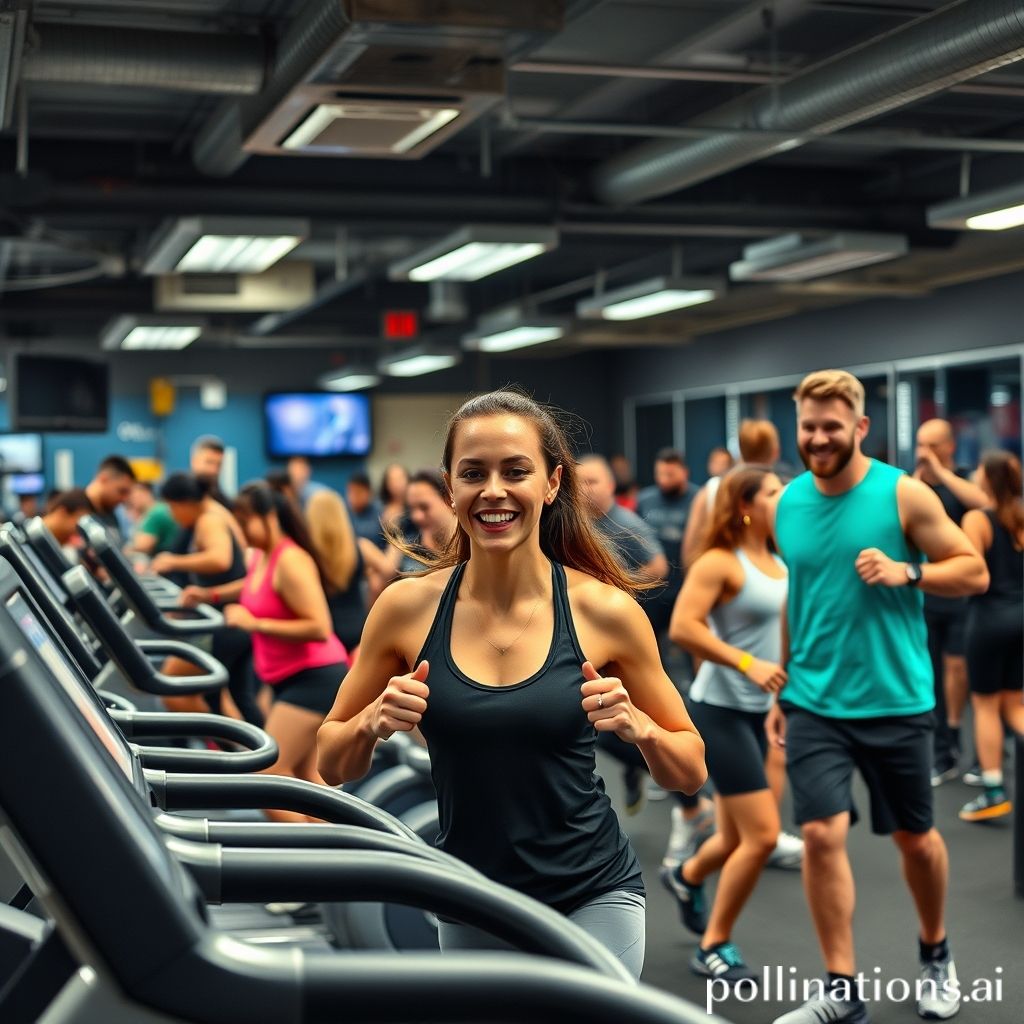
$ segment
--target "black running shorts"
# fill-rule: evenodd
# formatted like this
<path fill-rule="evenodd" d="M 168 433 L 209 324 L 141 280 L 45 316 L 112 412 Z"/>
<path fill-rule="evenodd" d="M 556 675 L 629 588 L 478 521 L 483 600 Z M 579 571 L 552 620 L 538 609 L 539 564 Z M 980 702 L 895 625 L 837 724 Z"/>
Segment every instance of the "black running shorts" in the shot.
<path fill-rule="evenodd" d="M 347 672 L 347 666 L 342 662 L 303 670 L 271 686 L 274 701 L 290 704 L 325 716 L 332 708 L 339 686 Z"/>
<path fill-rule="evenodd" d="M 795 819 L 798 825 L 850 811 L 852 824 L 859 819 L 851 791 L 853 769 L 858 768 L 870 793 L 872 832 L 885 836 L 899 830 L 922 835 L 933 826 L 933 793 L 930 778 L 933 762 L 934 715 L 931 711 L 916 715 L 860 719 L 839 719 L 820 716 L 786 703 L 786 747 L 787 771 L 793 798 Z"/>
<path fill-rule="evenodd" d="M 716 792 L 722 796 L 738 795 L 768 789 L 764 765 L 767 748 L 767 739 L 764 727 L 766 712 L 751 712 L 728 708 L 691 700 L 687 703 L 690 715 L 705 743 L 705 756 L 709 774 Z"/>

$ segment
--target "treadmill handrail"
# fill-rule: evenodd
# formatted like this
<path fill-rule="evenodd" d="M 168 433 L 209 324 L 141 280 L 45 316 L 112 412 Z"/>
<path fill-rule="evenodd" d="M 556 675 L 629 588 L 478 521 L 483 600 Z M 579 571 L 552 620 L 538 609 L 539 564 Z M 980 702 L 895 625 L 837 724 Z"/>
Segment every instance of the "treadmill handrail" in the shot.
<path fill-rule="evenodd" d="M 23 525 L 23 531 L 28 542 L 51 574 L 58 578 L 72 566 L 41 517 L 37 517 L 27 520 Z"/>
<path fill-rule="evenodd" d="M 140 739 L 170 737 L 198 737 L 229 741 L 245 747 L 242 751 L 193 750 L 168 747 L 136 746 L 143 767 L 170 771 L 196 771 L 214 773 L 239 773 L 260 771 L 270 767 L 276 762 L 279 752 L 277 742 L 263 730 L 251 724 L 219 715 L 194 713 L 126 712 L 114 710 L 109 713 L 127 739 L 135 742 Z"/>
<path fill-rule="evenodd" d="M 180 839 L 169 839 L 168 848 L 193 875 L 208 900 L 229 903 L 292 900 L 327 902 L 376 902 L 397 903 L 440 914 L 485 931 L 526 952 L 539 953 L 588 967 L 631 986 L 636 982 L 608 948 L 560 913 L 525 895 L 478 875 L 397 852 L 324 849 L 290 849 L 286 856 L 276 849 L 214 847 Z"/>
<path fill-rule="evenodd" d="M 137 642 L 129 636 L 83 567 L 78 566 L 65 572 L 62 579 L 76 608 L 100 641 L 103 647 L 122 675 L 139 690 L 161 696 L 195 694 L 217 690 L 227 685 L 229 676 L 226 668 L 208 653 L 192 646 L 166 647 L 171 641 Z M 141 643 L 147 643 L 150 653 L 182 655 L 205 671 L 199 675 L 175 677 L 156 670 Z M 159 650 L 151 644 L 160 644 Z"/>
<path fill-rule="evenodd" d="M 196 774 L 170 774 L 147 770 L 145 776 L 159 808 L 168 811 L 198 810 L 257 809 L 274 808 L 312 815 L 333 823 L 358 825 L 421 842 L 420 838 L 398 819 L 382 810 L 340 790 L 294 778 L 270 775 L 246 776 L 207 776 Z"/>
<path fill-rule="evenodd" d="M 171 636 L 190 636 L 208 634 L 224 625 L 223 614 L 208 605 L 200 605 L 193 609 L 181 609 L 190 612 L 191 618 L 179 620 L 169 618 L 157 604 L 139 580 L 129 562 L 111 541 L 105 527 L 93 517 L 86 515 L 79 522 L 79 530 L 89 546 L 108 573 L 125 601 L 145 622 L 154 631 Z"/>

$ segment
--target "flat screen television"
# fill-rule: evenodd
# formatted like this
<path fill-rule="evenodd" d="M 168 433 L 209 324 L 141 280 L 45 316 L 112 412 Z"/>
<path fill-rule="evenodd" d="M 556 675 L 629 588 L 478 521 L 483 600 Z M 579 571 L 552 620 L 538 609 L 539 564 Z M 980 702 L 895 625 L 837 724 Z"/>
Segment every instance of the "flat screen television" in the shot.
<path fill-rule="evenodd" d="M 11 491 L 15 496 L 32 495 L 41 495 L 45 488 L 45 481 L 42 473 L 11 474 L 9 481 Z"/>
<path fill-rule="evenodd" d="M 282 459 L 294 456 L 317 458 L 367 455 L 372 445 L 371 412 L 369 398 L 364 395 L 329 392 L 281 392 L 265 395 L 263 408 L 266 452 L 270 459 Z"/>
<path fill-rule="evenodd" d="M 42 437 L 37 433 L 8 433 L 0 435 L 0 474 L 7 475 L 37 474 L 43 472 Z"/>
<path fill-rule="evenodd" d="M 14 429 L 48 432 L 106 432 L 108 425 L 109 390 L 109 368 L 107 364 L 79 357 L 16 353 L 13 360 L 10 390 L 11 402 L 11 422 Z"/>

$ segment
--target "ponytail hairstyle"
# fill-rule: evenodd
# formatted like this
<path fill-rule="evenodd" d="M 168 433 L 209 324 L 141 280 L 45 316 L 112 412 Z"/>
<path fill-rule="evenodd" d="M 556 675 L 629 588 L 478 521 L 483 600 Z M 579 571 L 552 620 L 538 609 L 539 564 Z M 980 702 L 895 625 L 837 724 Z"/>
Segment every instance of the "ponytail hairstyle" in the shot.
<path fill-rule="evenodd" d="M 265 529 L 269 530 L 267 521 L 272 512 L 276 515 L 282 532 L 312 558 L 317 568 L 325 590 L 331 586 L 321 558 L 312 540 L 302 512 L 294 502 L 284 494 L 273 489 L 267 482 L 261 480 L 248 483 L 242 487 L 234 503 L 233 511 L 241 520 L 255 515 L 263 520 Z"/>
<path fill-rule="evenodd" d="M 740 509 L 741 502 L 751 503 L 762 488 L 766 477 L 774 471 L 770 467 L 741 464 L 724 475 L 718 488 L 712 512 L 704 534 L 691 562 L 708 551 L 714 549 L 734 550 L 740 543 L 743 531 L 742 513 Z"/>
<path fill-rule="evenodd" d="M 200 503 L 209 495 L 213 482 L 189 472 L 177 472 L 172 474 L 166 479 L 161 488 L 161 499 L 166 502 Z"/>
<path fill-rule="evenodd" d="M 981 463 L 988 486 L 995 500 L 995 513 L 998 520 L 1009 533 L 1015 544 L 1020 543 L 1024 530 L 1024 500 L 1022 500 L 1022 472 L 1021 463 L 1012 453 L 994 448 L 983 453 Z"/>
<path fill-rule="evenodd" d="M 540 520 L 540 545 L 545 557 L 585 573 L 632 595 L 656 585 L 625 569 L 593 524 L 580 491 L 575 469 L 577 460 L 569 441 L 566 414 L 552 407 L 542 405 L 515 388 L 505 388 L 475 397 L 464 403 L 448 421 L 443 451 L 442 468 L 450 476 L 457 432 L 461 424 L 475 418 L 500 415 L 512 415 L 529 421 L 536 429 L 544 458 L 546 475 L 550 476 L 558 465 L 563 467 L 560 486 L 554 501 L 543 508 Z M 458 523 L 452 538 L 440 555 L 429 563 L 432 569 L 448 568 L 469 560 L 471 549 L 470 538 Z M 400 546 L 405 552 L 423 561 L 423 554 Z"/>

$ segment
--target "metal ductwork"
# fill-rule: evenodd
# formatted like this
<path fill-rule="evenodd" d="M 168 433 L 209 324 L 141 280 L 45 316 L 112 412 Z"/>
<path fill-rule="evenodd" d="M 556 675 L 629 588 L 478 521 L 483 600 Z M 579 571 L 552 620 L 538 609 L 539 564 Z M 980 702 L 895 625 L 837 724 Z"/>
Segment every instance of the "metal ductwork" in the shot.
<path fill-rule="evenodd" d="M 1019 0 L 964 0 L 822 63 L 773 88 L 766 87 L 692 120 L 692 126 L 724 129 L 712 138 L 684 143 L 665 141 L 646 143 L 599 166 L 591 180 L 596 194 L 608 204 L 625 205 L 664 195 L 803 144 L 777 135 L 755 136 L 730 134 L 728 128 L 761 130 L 769 133 L 828 134 L 887 112 L 1024 57 L 1024 7 Z"/>
<path fill-rule="evenodd" d="M 439 4 L 434 0 L 309 0 L 290 24 L 278 46 L 268 84 L 258 96 L 224 102 L 199 132 L 191 150 L 197 169 L 211 176 L 231 176 L 252 154 L 403 158 L 415 159 L 501 101 L 505 93 L 504 60 L 513 40 L 540 38 L 562 27 L 564 0 L 521 0 L 517 5 L 493 5 L 476 0 Z"/>
<path fill-rule="evenodd" d="M 267 62 L 264 41 L 258 36 L 192 33 L 46 23 L 36 23 L 31 30 L 32 43 L 24 58 L 22 80 L 34 82 L 108 85 L 215 94 L 249 95 L 258 93 L 263 86 Z"/>

